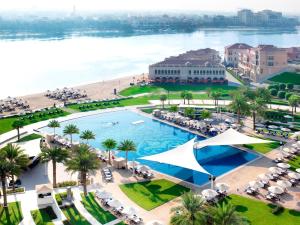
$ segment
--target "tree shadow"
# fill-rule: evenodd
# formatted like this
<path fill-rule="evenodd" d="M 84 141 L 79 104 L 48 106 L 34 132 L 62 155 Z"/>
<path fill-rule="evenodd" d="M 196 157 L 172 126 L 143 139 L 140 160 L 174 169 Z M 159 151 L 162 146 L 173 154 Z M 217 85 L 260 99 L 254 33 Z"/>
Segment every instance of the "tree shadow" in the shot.
<path fill-rule="evenodd" d="M 248 211 L 248 207 L 241 205 L 236 205 L 236 211 L 239 212 L 244 212 Z"/>

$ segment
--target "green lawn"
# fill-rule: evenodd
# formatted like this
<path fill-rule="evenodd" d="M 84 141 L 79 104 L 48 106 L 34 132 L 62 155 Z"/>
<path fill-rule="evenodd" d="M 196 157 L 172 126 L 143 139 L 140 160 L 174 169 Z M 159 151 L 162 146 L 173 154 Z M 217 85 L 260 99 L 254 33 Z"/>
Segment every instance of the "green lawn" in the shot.
<path fill-rule="evenodd" d="M 87 211 L 99 222 L 102 224 L 104 224 L 112 221 L 116 219 L 117 218 L 108 211 L 103 210 L 96 201 L 95 198 L 94 193 L 88 193 L 88 196 L 84 197 L 82 193 L 81 197 L 82 195 L 82 203 Z"/>
<path fill-rule="evenodd" d="M 54 225 L 52 221 L 53 220 L 57 218 L 52 208 L 53 207 L 50 207 L 46 209 L 40 209 L 31 211 L 32 218 L 33 218 L 36 225 Z"/>
<path fill-rule="evenodd" d="M 248 144 L 242 145 L 247 148 L 263 154 L 264 154 L 268 152 L 279 147 L 280 146 L 280 142 L 276 141 L 275 141 L 271 143 L 254 144 Z"/>
<path fill-rule="evenodd" d="M 147 210 L 151 210 L 181 195 L 185 192 L 189 191 L 189 189 L 180 185 L 174 183 L 169 180 L 162 179 L 156 180 L 144 182 L 131 183 L 122 185 L 120 185 L 121 190 L 133 201 L 141 207 Z"/>
<path fill-rule="evenodd" d="M 0 209 L 0 224 L 3 225 L 17 225 L 21 222 L 23 218 L 21 210 L 21 203 L 19 202 L 13 202 L 8 204 L 8 208 L 4 210 L 4 209 L 1 204 Z"/>
<path fill-rule="evenodd" d="M 275 205 L 271 204 L 267 204 L 261 201 L 256 200 L 236 195 L 230 195 L 223 201 L 230 202 L 236 206 L 236 210 L 242 215 L 246 217 L 252 225 L 293 225 L 300 224 L 300 212 L 298 211 L 288 209 L 284 209 L 276 215 L 271 212 Z"/>
<path fill-rule="evenodd" d="M 291 166 L 291 168 L 289 169 L 293 170 L 297 170 L 295 169 L 300 168 L 300 156 L 298 156 L 293 159 L 289 160 L 288 164 L 292 165 Z"/>
<path fill-rule="evenodd" d="M 270 81 L 281 83 L 291 83 L 296 85 L 300 85 L 300 73 L 289 72 L 285 72 L 270 79 Z"/>
<path fill-rule="evenodd" d="M 78 211 L 74 205 L 73 206 L 69 206 L 67 207 L 61 208 L 62 211 L 70 223 L 70 224 L 75 225 L 90 225 L 90 224 Z"/>
<path fill-rule="evenodd" d="M 52 119 L 68 115 L 69 113 L 66 112 L 60 109 L 52 109 L 42 112 L 40 112 L 32 113 L 21 116 L 17 116 L 6 118 L 0 118 L 0 134 L 6 133 L 7 132 L 13 130 L 12 123 L 13 125 L 13 122 L 19 119 L 25 121 L 23 122 L 27 125 L 46 120 L 51 119 Z"/>
<path fill-rule="evenodd" d="M 223 94 L 228 94 L 228 91 L 237 89 L 234 87 L 226 85 L 179 85 L 165 84 L 161 84 L 159 85 L 139 86 L 133 86 L 128 88 L 121 91 L 120 94 L 124 96 L 129 96 L 138 94 L 149 93 L 160 93 L 169 91 L 170 92 L 180 92 L 185 90 L 188 91 L 194 92 L 205 91 L 209 88 L 213 91 L 219 91 Z"/>
<path fill-rule="evenodd" d="M 33 140 L 37 139 L 42 138 L 42 136 L 38 134 L 33 133 L 33 134 L 28 135 L 21 138 L 20 138 L 19 142 L 24 142 Z"/>

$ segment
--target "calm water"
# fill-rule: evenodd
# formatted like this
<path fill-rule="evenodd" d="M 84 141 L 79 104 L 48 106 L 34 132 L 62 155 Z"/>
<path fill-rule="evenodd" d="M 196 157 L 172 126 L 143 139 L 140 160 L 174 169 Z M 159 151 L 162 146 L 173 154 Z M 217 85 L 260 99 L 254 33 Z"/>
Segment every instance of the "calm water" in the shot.
<path fill-rule="evenodd" d="M 190 170 L 168 165 L 137 159 L 141 157 L 167 151 L 192 139 L 195 135 L 185 131 L 151 119 L 130 111 L 117 111 L 119 112 L 107 113 L 82 118 L 62 123 L 60 128 L 57 132 L 61 134 L 64 127 L 70 123 L 75 124 L 79 127 L 81 131 L 88 129 L 93 131 L 96 135 L 96 140 L 89 142 L 93 146 L 102 149 L 101 142 L 108 138 L 112 138 L 119 142 L 126 139 L 133 140 L 137 146 L 137 151 L 129 154 L 129 159 L 139 161 L 160 172 L 197 184 L 203 184 L 208 181 L 208 176 L 204 174 Z M 235 168 L 256 158 L 257 156 L 237 149 L 229 146 L 214 146 L 195 151 L 198 162 L 209 172 L 216 176 L 223 174 Z M 131 123 L 140 120 L 144 120 L 143 124 L 134 125 Z M 52 134 L 52 129 L 46 128 L 41 129 Z M 125 153 L 119 151 L 118 156 L 125 157 Z M 79 140 L 78 134 L 74 139 Z M 199 141 L 204 138 L 198 137 Z M 119 124 L 113 125 L 114 122 Z"/>
<path fill-rule="evenodd" d="M 9 95 L 13 96 L 33 93 L 55 88 L 86 83 L 94 81 L 99 81 L 147 72 L 148 65 L 171 55 L 175 55 L 188 50 L 209 47 L 214 48 L 222 52 L 224 47 L 229 44 L 237 42 L 244 42 L 252 45 L 263 44 L 272 44 L 285 47 L 292 46 L 300 46 L 300 34 L 299 29 L 294 31 L 279 31 L 253 30 L 237 29 L 233 30 L 227 29 L 208 29 L 190 34 L 172 34 L 126 37 L 112 38 L 90 37 L 81 37 L 75 36 L 71 38 L 58 40 L 20 39 L 16 38 L 12 40 L 4 39 L 0 39 L 0 74 L 1 78 L 0 99 Z"/>

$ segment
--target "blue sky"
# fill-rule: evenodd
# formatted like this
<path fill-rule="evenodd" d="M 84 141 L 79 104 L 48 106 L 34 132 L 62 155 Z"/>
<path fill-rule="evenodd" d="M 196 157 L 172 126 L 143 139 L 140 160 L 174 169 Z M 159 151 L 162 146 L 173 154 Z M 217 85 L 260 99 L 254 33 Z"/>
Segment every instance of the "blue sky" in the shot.
<path fill-rule="evenodd" d="M 267 9 L 265 8 L 292 13 L 300 13 L 300 0 L 208 0 L 136 0 L 0 0 L 0 10 L 71 10 L 74 4 L 78 11 L 83 10 L 136 10 L 136 11 L 143 10 L 149 11 L 166 10 L 188 10 L 211 11 L 228 11 L 226 12 L 235 11 L 241 8 L 250 8 L 256 10 Z"/>

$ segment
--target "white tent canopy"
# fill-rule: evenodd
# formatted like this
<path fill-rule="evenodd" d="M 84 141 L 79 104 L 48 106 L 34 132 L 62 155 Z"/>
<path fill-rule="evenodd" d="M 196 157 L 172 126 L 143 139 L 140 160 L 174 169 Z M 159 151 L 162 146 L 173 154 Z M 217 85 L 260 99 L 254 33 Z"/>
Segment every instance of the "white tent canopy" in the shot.
<path fill-rule="evenodd" d="M 209 174 L 197 161 L 195 157 L 193 148 L 195 142 L 195 138 L 171 150 L 157 154 L 149 156 L 144 157 L 140 158 L 144 160 L 155 161 L 161 163 L 163 163 L 181 167 L 207 174 Z"/>
<path fill-rule="evenodd" d="M 202 148 L 206 146 L 226 145 L 235 145 L 250 144 L 269 143 L 274 141 L 272 141 L 266 140 L 248 136 L 237 131 L 231 128 L 226 131 L 214 137 L 206 139 L 197 143 L 196 142 L 195 148 Z"/>

